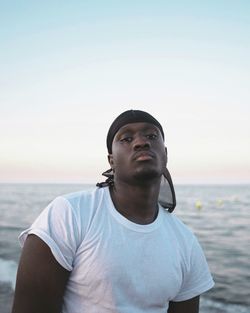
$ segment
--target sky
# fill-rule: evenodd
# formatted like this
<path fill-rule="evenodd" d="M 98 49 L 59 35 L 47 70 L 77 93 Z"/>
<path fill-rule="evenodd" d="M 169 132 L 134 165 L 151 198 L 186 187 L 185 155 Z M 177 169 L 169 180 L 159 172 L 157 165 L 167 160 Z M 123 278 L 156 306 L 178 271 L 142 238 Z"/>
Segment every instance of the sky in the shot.
<path fill-rule="evenodd" d="M 102 180 L 101 173 L 109 168 L 107 159 L 106 136 L 110 123 L 122 112 L 129 109 L 145 110 L 157 118 L 164 128 L 169 160 L 168 164 L 174 183 L 181 184 L 233 184 L 250 183 L 250 18 L 250 1 L 213 0 L 207 1 L 130 1 L 96 1 L 46 1 L 0 1 L 0 182 L 45 182 L 94 183 Z"/>

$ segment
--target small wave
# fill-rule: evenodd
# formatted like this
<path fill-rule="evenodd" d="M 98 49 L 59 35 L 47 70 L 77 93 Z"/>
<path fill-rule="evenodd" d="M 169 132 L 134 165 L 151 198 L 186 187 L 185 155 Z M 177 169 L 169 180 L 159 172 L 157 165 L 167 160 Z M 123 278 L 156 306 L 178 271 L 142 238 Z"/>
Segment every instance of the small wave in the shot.
<path fill-rule="evenodd" d="M 234 312 L 241 313 L 250 313 L 249 308 L 243 305 L 226 303 L 221 302 L 214 300 L 207 299 L 201 298 L 200 312 L 203 313 L 236 313 Z"/>
<path fill-rule="evenodd" d="M 10 225 L 7 225 L 3 224 L 2 226 L 0 223 L 0 227 L 1 231 L 16 231 L 20 232 L 24 230 L 26 228 L 24 227 Z"/>
<path fill-rule="evenodd" d="M 17 264 L 16 262 L 12 260 L 8 260 L 0 259 L 0 282 L 9 283 L 14 291 L 15 286 L 17 269 Z"/>

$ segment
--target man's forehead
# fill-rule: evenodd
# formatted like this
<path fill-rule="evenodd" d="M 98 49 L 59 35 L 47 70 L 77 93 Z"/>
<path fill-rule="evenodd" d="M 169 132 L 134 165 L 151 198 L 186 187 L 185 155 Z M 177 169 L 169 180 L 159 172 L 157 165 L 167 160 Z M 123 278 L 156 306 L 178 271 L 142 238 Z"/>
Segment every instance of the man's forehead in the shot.
<path fill-rule="evenodd" d="M 127 131 L 147 130 L 154 130 L 158 132 L 160 132 L 159 128 L 153 124 L 145 122 L 137 122 L 135 123 L 130 123 L 123 126 L 118 130 L 116 135 L 120 133 L 123 133 Z"/>

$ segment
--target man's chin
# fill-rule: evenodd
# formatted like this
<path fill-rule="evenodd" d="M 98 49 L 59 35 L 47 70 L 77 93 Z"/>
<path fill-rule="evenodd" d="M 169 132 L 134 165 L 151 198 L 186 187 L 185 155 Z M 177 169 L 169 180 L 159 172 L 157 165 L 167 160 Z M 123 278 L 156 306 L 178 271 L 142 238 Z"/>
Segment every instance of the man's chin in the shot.
<path fill-rule="evenodd" d="M 135 172 L 133 176 L 134 180 L 138 182 L 139 183 L 149 183 L 154 180 L 155 180 L 161 176 L 158 171 L 151 169 L 145 169 L 143 170 L 139 170 Z"/>

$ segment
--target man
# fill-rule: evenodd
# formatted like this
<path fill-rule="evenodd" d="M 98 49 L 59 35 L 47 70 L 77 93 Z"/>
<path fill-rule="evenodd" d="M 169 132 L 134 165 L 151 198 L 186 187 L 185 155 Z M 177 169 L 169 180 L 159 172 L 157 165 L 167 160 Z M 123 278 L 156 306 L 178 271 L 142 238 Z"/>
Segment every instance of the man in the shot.
<path fill-rule="evenodd" d="M 143 313 L 197 313 L 199 309 L 199 295 L 211 288 L 214 284 L 203 253 L 195 237 L 187 227 L 171 212 L 175 206 L 175 195 L 170 175 L 166 167 L 167 161 L 167 151 L 164 144 L 164 133 L 161 125 L 154 117 L 144 111 L 130 110 L 123 113 L 116 118 L 110 127 L 107 138 L 108 158 L 111 169 L 103 174 L 108 177 L 105 182 L 98 184 L 98 188 L 90 192 L 80 192 L 56 198 L 41 214 L 31 227 L 21 234 L 20 241 L 24 245 L 19 267 L 13 309 L 13 313 L 49 312 L 80 313 Z"/>

